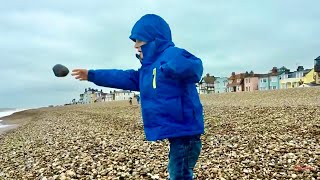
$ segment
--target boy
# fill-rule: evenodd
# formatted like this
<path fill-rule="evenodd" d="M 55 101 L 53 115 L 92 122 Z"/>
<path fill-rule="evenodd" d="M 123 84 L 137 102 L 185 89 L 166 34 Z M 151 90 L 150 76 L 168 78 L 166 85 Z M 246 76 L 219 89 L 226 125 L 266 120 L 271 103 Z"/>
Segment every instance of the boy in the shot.
<path fill-rule="evenodd" d="M 137 55 L 142 65 L 139 70 L 127 70 L 109 69 L 95 70 L 75 69 L 72 74 L 76 79 L 83 80 L 87 80 L 101 86 L 129 90 L 136 91 L 140 91 L 141 107 L 145 134 L 148 141 L 154 141 L 168 139 L 170 144 L 168 171 L 171 180 L 182 179 L 193 179 L 193 169 L 199 157 L 202 146 L 200 135 L 204 133 L 203 109 L 196 88 L 195 83 L 199 82 L 203 72 L 203 68 L 201 60 L 185 50 L 176 47 L 172 41 L 170 26 L 160 16 L 152 14 L 146 14 L 137 21 L 132 29 L 130 39 L 135 42 L 134 47 L 140 52 Z"/>

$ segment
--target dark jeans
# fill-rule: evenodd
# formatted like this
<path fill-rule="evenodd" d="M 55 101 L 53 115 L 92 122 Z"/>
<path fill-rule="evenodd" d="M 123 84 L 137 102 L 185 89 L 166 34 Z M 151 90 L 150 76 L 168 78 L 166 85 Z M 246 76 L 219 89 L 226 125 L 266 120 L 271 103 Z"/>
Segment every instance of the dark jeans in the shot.
<path fill-rule="evenodd" d="M 169 174 L 169 179 L 172 180 L 186 180 L 193 179 L 193 170 L 199 157 L 202 147 L 201 138 L 200 140 L 200 135 L 195 135 L 197 136 L 189 136 L 173 138 L 169 138 L 170 145 L 169 160 L 168 168 Z"/>

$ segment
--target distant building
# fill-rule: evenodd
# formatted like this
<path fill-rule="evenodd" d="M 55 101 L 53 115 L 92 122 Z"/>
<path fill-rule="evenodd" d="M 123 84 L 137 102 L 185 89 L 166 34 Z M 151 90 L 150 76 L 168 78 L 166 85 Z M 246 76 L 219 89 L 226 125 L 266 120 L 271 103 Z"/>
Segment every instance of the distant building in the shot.
<path fill-rule="evenodd" d="M 114 100 L 118 101 L 121 100 L 129 100 L 131 98 L 133 99 L 135 95 L 134 92 L 126 90 L 119 90 L 121 91 L 116 91 L 112 92 L 114 93 Z"/>
<path fill-rule="evenodd" d="M 245 74 L 244 83 L 244 91 L 250 92 L 253 91 L 259 90 L 259 77 L 262 75 L 258 74 L 255 74 L 252 70 L 250 73 L 246 72 Z"/>
<path fill-rule="evenodd" d="M 214 85 L 214 89 L 215 93 L 222 93 L 227 92 L 228 78 L 229 77 L 217 77 L 216 79 L 215 77 Z"/>
<path fill-rule="evenodd" d="M 83 104 L 87 104 L 94 103 L 98 101 L 98 99 L 101 99 L 102 97 L 102 93 L 103 93 L 101 89 L 100 91 L 95 89 L 89 88 L 84 90 L 86 91 L 82 94 L 80 94 L 80 96 L 79 103 Z"/>
<path fill-rule="evenodd" d="M 305 72 L 303 78 L 302 77 L 303 84 L 307 84 L 314 83 L 315 81 L 315 75 L 314 75 L 315 73 L 314 68 L 310 70 Z"/>
<path fill-rule="evenodd" d="M 263 74 L 259 77 L 258 86 L 258 87 L 260 91 L 269 90 L 270 81 L 269 76 L 269 74 Z"/>
<path fill-rule="evenodd" d="M 243 73 L 235 74 L 235 72 L 232 72 L 231 76 L 228 79 L 229 82 L 227 86 L 227 92 L 239 92 L 244 91 L 244 80 L 245 74 Z"/>
<path fill-rule="evenodd" d="M 288 78 L 288 74 L 290 71 L 290 70 L 284 67 L 281 67 L 279 70 L 277 67 L 273 67 L 269 74 L 264 74 L 260 75 L 259 80 L 259 89 L 260 91 L 267 90 L 271 90 L 280 89 L 280 80 Z"/>
<path fill-rule="evenodd" d="M 80 98 L 79 99 L 78 104 L 84 104 L 84 94 L 80 94 Z"/>
<path fill-rule="evenodd" d="M 110 92 L 111 93 L 103 93 L 102 91 L 101 96 L 98 97 L 96 101 L 97 102 L 104 102 L 113 101 L 114 99 L 114 93 Z"/>
<path fill-rule="evenodd" d="M 201 79 L 199 83 L 199 93 L 202 94 L 210 94 L 215 92 L 214 81 L 215 83 L 215 78 L 214 76 L 210 76 L 210 74 L 206 74 L 206 76 Z"/>
<path fill-rule="evenodd" d="M 280 88 L 280 78 L 279 76 L 284 73 L 285 73 L 286 69 L 280 70 L 279 71 L 277 67 L 272 67 L 274 68 L 270 71 L 269 76 L 269 88 L 267 89 L 271 90 L 275 90 Z"/>
<path fill-rule="evenodd" d="M 128 100 L 135 97 L 135 93 L 130 91 L 125 90 L 121 90 L 117 91 L 115 90 L 108 93 L 106 93 L 101 90 L 100 91 L 95 89 L 89 88 L 87 89 L 85 89 L 84 93 L 80 94 L 80 98 L 78 102 L 73 104 L 87 104 L 101 102 L 115 101 L 124 100 Z M 75 100 L 76 99 L 72 100 L 75 101 Z"/>
<path fill-rule="evenodd" d="M 320 85 L 320 56 L 318 57 L 314 60 L 314 75 L 315 83 L 316 85 Z"/>
<path fill-rule="evenodd" d="M 287 74 L 286 78 L 280 80 L 280 85 L 281 89 L 285 89 L 294 88 L 301 86 L 303 83 L 303 78 L 306 73 L 310 71 L 310 69 L 305 70 L 303 66 L 298 66 L 297 70 L 293 72 L 291 72 Z"/>

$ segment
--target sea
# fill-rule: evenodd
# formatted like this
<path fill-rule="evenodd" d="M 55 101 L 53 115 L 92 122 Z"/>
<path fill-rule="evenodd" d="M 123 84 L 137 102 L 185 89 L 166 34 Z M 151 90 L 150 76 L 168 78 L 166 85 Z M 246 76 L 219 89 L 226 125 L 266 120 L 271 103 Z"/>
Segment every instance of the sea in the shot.
<path fill-rule="evenodd" d="M 0 108 L 0 124 L 0 128 L 5 128 L 11 125 L 5 125 L 1 123 L 2 122 L 1 118 L 7 116 L 12 115 L 13 113 L 25 110 L 27 109 L 21 109 L 5 108 Z"/>

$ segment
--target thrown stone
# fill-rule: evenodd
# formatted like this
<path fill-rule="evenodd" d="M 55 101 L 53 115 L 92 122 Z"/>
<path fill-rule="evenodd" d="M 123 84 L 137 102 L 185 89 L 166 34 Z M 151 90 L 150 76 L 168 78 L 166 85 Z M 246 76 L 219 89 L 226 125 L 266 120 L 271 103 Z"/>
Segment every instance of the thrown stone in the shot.
<path fill-rule="evenodd" d="M 68 68 L 60 64 L 56 64 L 53 68 L 53 71 L 56 77 L 63 77 L 67 76 L 69 72 Z"/>

